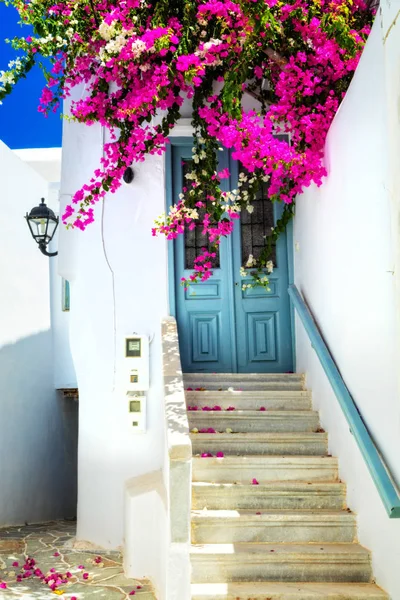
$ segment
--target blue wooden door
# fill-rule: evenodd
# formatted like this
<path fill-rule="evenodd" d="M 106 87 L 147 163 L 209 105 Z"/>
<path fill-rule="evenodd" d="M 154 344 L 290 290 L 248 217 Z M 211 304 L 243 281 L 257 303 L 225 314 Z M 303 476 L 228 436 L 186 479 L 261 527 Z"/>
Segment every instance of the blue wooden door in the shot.
<path fill-rule="evenodd" d="M 243 290 L 242 285 L 247 281 L 240 276 L 240 267 L 245 264 L 250 253 L 256 257 L 264 242 L 263 236 L 268 233 L 279 215 L 281 207 L 261 197 L 254 204 L 254 213 L 243 215 L 240 220 L 236 220 L 233 234 L 221 242 L 212 277 L 203 283 L 192 285 L 186 290 L 180 285 L 181 277 L 187 277 L 193 272 L 193 259 L 207 243 L 200 231 L 187 232 L 176 240 L 173 245 L 174 303 L 178 327 L 182 365 L 184 372 L 284 372 L 292 370 L 292 343 L 288 285 L 288 261 L 286 236 L 281 236 L 274 251 L 274 262 L 278 264 L 270 278 L 270 293 L 260 287 Z M 185 182 L 185 172 L 190 169 L 192 141 L 186 140 L 172 141 L 167 166 L 170 178 L 168 189 L 170 199 L 175 202 Z M 236 182 L 238 174 L 237 164 L 230 160 L 228 152 L 221 152 L 219 168 L 230 167 L 232 182 Z"/>

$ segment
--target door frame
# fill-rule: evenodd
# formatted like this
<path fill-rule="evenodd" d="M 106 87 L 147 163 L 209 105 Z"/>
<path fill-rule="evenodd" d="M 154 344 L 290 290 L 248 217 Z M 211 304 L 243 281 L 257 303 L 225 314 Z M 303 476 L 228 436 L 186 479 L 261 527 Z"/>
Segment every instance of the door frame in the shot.
<path fill-rule="evenodd" d="M 174 204 L 172 179 L 173 175 L 172 160 L 172 150 L 173 146 L 193 146 L 193 138 L 185 136 L 171 136 L 166 149 L 165 158 L 165 208 L 166 212 Z M 175 262 L 175 251 L 174 240 L 167 240 L 167 246 L 168 294 L 170 315 L 177 319 L 176 308 L 176 298 L 175 293 L 176 285 Z M 290 285 L 294 284 L 294 236 L 293 218 L 287 226 L 286 230 L 288 281 Z M 296 346 L 295 323 L 295 313 L 292 301 L 290 304 L 291 340 L 292 345 L 293 371 L 296 372 Z"/>

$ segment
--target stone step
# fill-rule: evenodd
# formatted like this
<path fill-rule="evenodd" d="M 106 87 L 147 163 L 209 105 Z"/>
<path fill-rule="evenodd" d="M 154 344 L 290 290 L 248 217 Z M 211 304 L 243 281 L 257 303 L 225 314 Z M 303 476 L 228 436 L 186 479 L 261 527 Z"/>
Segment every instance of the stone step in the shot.
<path fill-rule="evenodd" d="M 184 382 L 185 390 L 192 391 L 196 391 L 196 388 L 208 390 L 222 391 L 226 390 L 239 391 L 261 390 L 287 391 L 291 390 L 296 391 L 304 390 L 304 383 L 303 379 L 290 379 L 286 380 L 282 379 L 266 379 L 258 378 L 245 380 L 241 379 L 233 379 L 229 377 L 217 380 L 211 379 L 204 379 L 200 374 L 197 378 L 188 379 L 185 375 Z"/>
<path fill-rule="evenodd" d="M 214 510 L 227 509 L 282 510 L 316 510 L 320 509 L 331 510 L 341 510 L 346 508 L 345 485 L 341 483 L 270 482 L 263 485 L 252 485 L 225 483 L 225 484 L 194 482 L 192 486 L 192 508 L 200 510 L 205 508 Z"/>
<path fill-rule="evenodd" d="M 235 432 L 290 432 L 295 431 L 310 432 L 319 430 L 319 412 L 311 411 L 253 411 L 249 410 L 221 411 L 188 411 L 189 425 L 191 429 L 195 428 L 199 429 L 212 428 L 219 432 L 223 432 L 228 428 Z"/>
<path fill-rule="evenodd" d="M 294 373 L 212 373 L 208 372 L 206 373 L 184 373 L 183 378 L 185 382 L 196 380 L 215 382 L 224 381 L 238 382 L 255 381 L 278 382 L 304 382 L 305 378 L 304 374 Z"/>
<path fill-rule="evenodd" d="M 253 510 L 205 510 L 201 511 L 192 511 L 191 526 L 193 544 L 211 544 L 247 542 L 282 543 L 303 543 L 312 542 L 324 544 L 329 543 L 347 543 L 355 541 L 356 531 L 356 522 L 354 514 L 346 511 L 261 511 L 260 515 Z"/>
<path fill-rule="evenodd" d="M 255 582 L 247 583 L 192 584 L 191 600 L 389 600 L 389 596 L 377 586 L 373 584 L 351 583 L 297 583 Z"/>
<path fill-rule="evenodd" d="M 233 406 L 238 410 L 258 410 L 261 408 L 268 410 L 311 410 L 311 393 L 308 391 L 263 391 L 256 390 L 250 391 L 186 391 L 185 394 L 188 407 L 197 407 L 201 409 L 205 407 L 221 406 L 221 408 L 226 409 Z"/>
<path fill-rule="evenodd" d="M 270 481 L 298 481 L 311 482 L 315 481 L 326 482 L 338 481 L 338 465 L 337 458 L 325 456 L 283 456 L 250 455 L 246 456 L 226 456 L 222 458 L 210 457 L 206 458 L 193 456 L 193 481 L 198 482 L 227 483 L 236 483 L 251 484 L 255 479 L 260 485 Z"/>
<path fill-rule="evenodd" d="M 310 581 L 343 582 L 370 582 L 372 577 L 370 554 L 366 549 L 357 544 L 280 544 L 237 543 L 233 544 L 209 544 L 191 547 L 192 583 L 212 583 L 240 581 L 289 581 L 306 582 Z"/>
<path fill-rule="evenodd" d="M 327 433 L 265 433 L 250 433 L 201 433 L 191 434 L 192 445 L 194 454 L 200 454 L 206 452 L 214 454 L 221 451 L 227 455 L 249 455 L 253 454 L 288 455 L 323 455 L 327 453 L 328 443 Z"/>

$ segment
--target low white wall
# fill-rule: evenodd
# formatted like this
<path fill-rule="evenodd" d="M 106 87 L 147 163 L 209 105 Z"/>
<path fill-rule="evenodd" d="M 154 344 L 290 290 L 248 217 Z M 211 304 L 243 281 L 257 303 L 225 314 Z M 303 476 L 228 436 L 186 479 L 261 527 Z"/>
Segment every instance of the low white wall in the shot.
<path fill-rule="evenodd" d="M 78 539 L 90 541 L 112 549 L 123 543 L 123 506 L 125 482 L 132 478 L 162 468 L 164 455 L 162 370 L 160 325 L 162 317 L 168 314 L 167 291 L 167 257 L 165 240 L 153 238 L 151 232 L 154 217 L 164 211 L 164 157 L 150 157 L 144 163 L 134 166 L 135 178 L 132 184 L 123 186 L 116 195 L 109 195 L 104 202 L 96 207 L 96 221 L 84 232 L 59 229 L 59 273 L 71 282 L 71 347 L 79 391 L 78 508 Z M 102 149 L 102 129 L 97 126 L 88 127 L 74 123 L 64 123 L 61 195 L 61 212 L 73 193 L 92 176 L 94 169 L 98 167 Z M 128 417 L 123 368 L 124 337 L 134 332 L 150 336 L 150 370 L 151 386 L 147 400 L 147 432 L 140 435 L 134 433 Z"/>
<path fill-rule="evenodd" d="M 326 146 L 326 160 L 329 176 L 321 188 L 311 187 L 298 200 L 294 229 L 295 255 L 295 282 L 309 305 L 347 385 L 371 433 L 396 479 L 400 484 L 400 440 L 399 357 L 399 304 L 396 281 L 400 264 L 397 258 L 398 234 L 399 178 L 398 171 L 400 127 L 396 107 L 400 97 L 398 66 L 400 58 L 400 40 L 394 7 L 385 2 L 382 6 L 383 16 L 379 15 L 348 93 L 331 127 Z M 400 597 L 400 579 L 398 572 L 400 557 L 400 521 L 388 518 L 324 374 L 301 326 L 297 322 L 297 371 L 307 373 L 307 384 L 313 391 L 315 407 L 320 410 L 322 425 L 330 433 L 330 451 L 340 457 L 342 479 L 347 482 L 349 506 L 359 514 L 359 536 L 361 542 L 372 550 L 374 571 L 377 581 L 391 593 L 394 600 Z M 391 37 L 392 46 L 389 53 L 386 45 Z M 388 112 L 388 100 L 393 108 Z"/>
<path fill-rule="evenodd" d="M 1 423 L 0 448 L 0 526 L 41 521 L 75 515 L 75 509 L 69 491 L 70 477 L 66 474 L 65 467 L 68 457 L 64 447 L 66 424 L 69 419 L 69 408 L 56 394 L 53 383 L 52 339 L 50 328 L 49 285 L 49 260 L 41 254 L 29 232 L 24 216 L 40 199 L 48 196 L 48 182 L 16 156 L 7 146 L 0 142 L 0 162 L 2 170 L 0 237 L 0 272 L 2 284 L 0 298 L 0 401 Z"/>

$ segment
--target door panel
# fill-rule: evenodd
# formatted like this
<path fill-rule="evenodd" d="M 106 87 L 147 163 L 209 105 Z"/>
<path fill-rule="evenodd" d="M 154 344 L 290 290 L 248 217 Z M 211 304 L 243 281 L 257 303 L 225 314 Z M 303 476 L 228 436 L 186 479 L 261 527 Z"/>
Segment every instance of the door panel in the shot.
<path fill-rule="evenodd" d="M 236 372 L 236 353 L 233 324 L 234 318 L 231 266 L 231 241 L 227 239 L 221 241 L 217 265 L 213 270 L 213 276 L 203 283 L 193 284 L 186 290 L 180 285 L 181 277 L 189 277 L 193 270 L 193 259 L 204 243 L 199 232 L 179 236 L 174 244 L 175 281 L 176 308 L 182 366 L 184 372 Z M 184 175 L 187 163 L 191 160 L 192 141 L 190 139 L 186 145 L 172 146 L 172 188 L 173 200 L 176 200 L 184 184 Z M 220 168 L 228 167 L 228 154 L 221 152 Z"/>
<path fill-rule="evenodd" d="M 257 258 L 264 242 L 263 237 L 268 235 L 283 211 L 283 205 L 268 201 L 265 189 L 260 191 L 259 198 L 254 203 L 254 210 L 252 214 L 242 214 L 241 221 L 237 221 L 232 235 L 235 306 L 235 318 L 237 337 L 237 372 L 283 372 L 292 371 L 293 367 L 290 307 L 288 292 L 288 259 L 286 234 L 281 234 L 271 256 L 274 263 L 274 270 L 269 276 L 269 290 L 260 286 L 243 290 L 242 285 L 251 282 L 252 278 L 240 278 L 240 267 L 245 265 L 250 252 Z M 232 160 L 230 166 L 231 176 L 234 182 L 238 180 L 238 162 Z"/>

